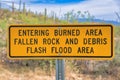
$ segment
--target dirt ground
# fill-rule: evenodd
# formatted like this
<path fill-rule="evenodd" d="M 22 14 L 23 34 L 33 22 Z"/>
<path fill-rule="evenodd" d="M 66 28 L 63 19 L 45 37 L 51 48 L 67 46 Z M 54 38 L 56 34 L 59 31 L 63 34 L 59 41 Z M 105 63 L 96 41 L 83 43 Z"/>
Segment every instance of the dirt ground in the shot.
<path fill-rule="evenodd" d="M 18 73 L 20 72 L 12 71 L 8 70 L 10 69 L 5 69 L 8 68 L 1 65 L 0 66 L 0 80 L 56 80 L 55 77 L 55 72 L 51 73 L 53 75 L 46 75 L 45 73 L 38 69 L 35 69 L 34 73 L 33 71 L 27 71 L 23 72 L 25 71 Z M 100 75 L 96 77 L 94 75 L 82 74 L 76 74 L 72 72 L 68 71 L 69 72 L 66 72 L 65 76 L 65 80 L 117 80 L 115 79 L 111 76 L 104 77 L 104 78 Z"/>

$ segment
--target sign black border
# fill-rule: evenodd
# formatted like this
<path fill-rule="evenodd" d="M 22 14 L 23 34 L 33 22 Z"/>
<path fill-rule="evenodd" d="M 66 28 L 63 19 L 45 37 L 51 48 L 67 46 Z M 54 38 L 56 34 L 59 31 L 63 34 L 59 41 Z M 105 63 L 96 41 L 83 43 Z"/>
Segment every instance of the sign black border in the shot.
<path fill-rule="evenodd" d="M 57 59 L 62 58 L 78 58 L 76 59 L 81 58 L 81 59 L 84 58 L 112 58 L 113 56 L 113 26 L 109 24 L 107 25 L 108 24 L 104 24 L 100 25 L 102 24 L 88 25 L 89 24 L 85 25 L 11 25 L 9 28 L 8 33 L 9 37 L 8 35 L 9 41 L 8 39 L 9 43 L 9 57 L 12 58 L 21 58 L 28 59 L 26 58 L 31 59 L 40 58 L 44 59 L 42 58 L 54 58 L 52 59 L 56 58 L 54 59 L 59 58 Z M 111 55 L 109 56 L 11 56 L 10 40 L 11 38 L 10 31 L 11 33 L 10 29 L 13 27 L 17 27 L 15 28 L 22 27 L 22 28 L 29 27 L 97 27 L 95 26 L 102 27 L 110 27 L 111 29 Z"/>

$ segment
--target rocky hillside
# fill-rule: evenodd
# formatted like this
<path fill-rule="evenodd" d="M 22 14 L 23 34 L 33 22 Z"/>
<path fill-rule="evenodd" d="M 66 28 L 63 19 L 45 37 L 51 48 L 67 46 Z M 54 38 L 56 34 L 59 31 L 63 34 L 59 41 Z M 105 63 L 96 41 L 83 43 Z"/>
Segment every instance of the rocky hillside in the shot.
<path fill-rule="evenodd" d="M 47 17 L 46 15 L 42 14 L 39 13 L 39 14 L 31 12 L 21 13 L 23 12 L 14 12 L 14 13 L 8 10 L 0 10 L 0 73 L 0 80 L 19 80 L 17 79 L 26 80 L 55 80 L 55 60 L 11 60 L 7 58 L 7 31 L 8 27 L 12 24 L 55 24 L 59 23 L 63 24 L 64 23 L 68 23 L 67 21 L 63 20 L 58 20 L 58 18 L 54 17 Z M 66 80 L 120 80 L 120 27 L 115 27 L 114 32 L 115 30 L 115 39 L 114 37 L 115 43 L 115 49 L 114 54 L 115 52 L 115 57 L 113 60 L 107 61 L 102 61 L 84 60 L 65 60 L 65 68 Z M 9 76 L 11 77 L 6 77 L 6 75 Z M 74 23 L 70 23 L 72 24 L 76 23 L 75 21 Z M 42 75 L 43 74 L 45 75 Z"/>

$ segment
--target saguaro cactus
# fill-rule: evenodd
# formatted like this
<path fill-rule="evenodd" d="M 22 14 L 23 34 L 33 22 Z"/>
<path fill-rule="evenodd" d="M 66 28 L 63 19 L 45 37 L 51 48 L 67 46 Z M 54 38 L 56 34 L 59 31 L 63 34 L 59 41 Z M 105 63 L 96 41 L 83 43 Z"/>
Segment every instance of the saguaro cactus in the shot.
<path fill-rule="evenodd" d="M 23 13 L 25 13 L 25 1 L 23 4 Z"/>
<path fill-rule="evenodd" d="M 44 21 L 46 24 L 47 13 L 47 9 L 45 7 L 44 16 Z"/>
<path fill-rule="evenodd" d="M 12 2 L 12 11 L 14 14 L 14 2 Z"/>

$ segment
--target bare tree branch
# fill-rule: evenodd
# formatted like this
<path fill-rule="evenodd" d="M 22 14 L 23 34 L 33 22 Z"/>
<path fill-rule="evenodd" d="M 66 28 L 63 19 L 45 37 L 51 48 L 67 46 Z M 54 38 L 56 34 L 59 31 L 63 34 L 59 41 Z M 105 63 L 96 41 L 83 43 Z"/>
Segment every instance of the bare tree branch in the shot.
<path fill-rule="evenodd" d="M 114 13 L 117 15 L 117 16 L 120 22 L 120 14 L 117 12 Z"/>

